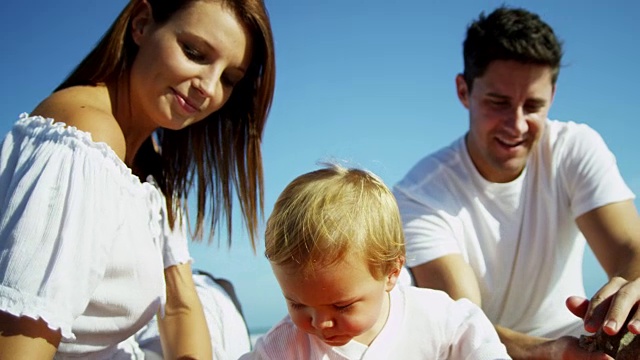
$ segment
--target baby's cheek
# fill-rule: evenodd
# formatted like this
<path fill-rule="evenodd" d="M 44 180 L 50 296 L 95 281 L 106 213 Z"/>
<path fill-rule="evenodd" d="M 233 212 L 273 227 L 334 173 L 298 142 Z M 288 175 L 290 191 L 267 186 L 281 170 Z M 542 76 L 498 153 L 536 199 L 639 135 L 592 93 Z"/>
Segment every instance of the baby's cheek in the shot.
<path fill-rule="evenodd" d="M 303 331 L 310 333 L 312 333 L 312 331 L 311 318 L 301 311 L 290 311 L 289 313 L 292 321 L 297 327 Z"/>
<path fill-rule="evenodd" d="M 359 335 L 367 331 L 373 327 L 376 322 L 376 317 L 371 315 L 363 314 L 362 316 L 354 317 L 350 317 L 341 322 L 340 321 L 342 330 L 355 336 Z"/>

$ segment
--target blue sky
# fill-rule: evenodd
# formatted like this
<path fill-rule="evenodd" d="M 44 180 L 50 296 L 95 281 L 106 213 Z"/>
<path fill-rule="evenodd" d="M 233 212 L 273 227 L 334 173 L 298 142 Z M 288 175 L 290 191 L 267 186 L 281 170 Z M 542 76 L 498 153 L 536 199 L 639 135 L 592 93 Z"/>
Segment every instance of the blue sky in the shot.
<path fill-rule="evenodd" d="M 555 102 L 550 113 L 551 118 L 587 123 L 600 132 L 617 157 L 621 172 L 634 192 L 640 194 L 639 132 L 638 99 L 640 46 L 639 3 L 633 0 L 599 1 L 540 0 L 536 1 L 455 1 L 404 0 L 395 2 L 379 0 L 267 0 L 276 42 L 277 72 L 276 95 L 264 136 L 265 196 L 265 216 L 269 214 L 280 191 L 296 176 L 316 168 L 318 161 L 334 159 L 377 172 L 390 187 L 421 157 L 451 142 L 465 132 L 468 125 L 467 114 L 455 97 L 454 76 L 462 70 L 461 47 L 466 25 L 482 11 L 489 11 L 503 3 L 527 8 L 540 14 L 554 29 L 565 45 L 564 65 L 560 74 Z M 21 112 L 30 112 L 72 69 L 97 41 L 125 4 L 124 0 L 8 1 L 0 14 L 0 39 L 3 49 L 0 59 L 0 133 L 5 134 Z M 255 256 L 238 220 L 232 247 L 201 244 L 191 246 L 194 266 L 230 280 L 235 284 L 250 328 L 270 326 L 286 313 L 285 305 L 260 244 Z M 591 254 L 587 254 L 585 264 L 585 284 L 591 295 L 606 279 Z"/>

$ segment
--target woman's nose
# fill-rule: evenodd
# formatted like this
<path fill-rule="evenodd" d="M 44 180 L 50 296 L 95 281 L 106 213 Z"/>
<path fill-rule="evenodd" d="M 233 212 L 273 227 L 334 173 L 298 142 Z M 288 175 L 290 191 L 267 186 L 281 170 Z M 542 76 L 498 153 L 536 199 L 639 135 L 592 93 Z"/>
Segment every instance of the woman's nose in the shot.
<path fill-rule="evenodd" d="M 199 77 L 197 82 L 194 83 L 194 86 L 198 91 L 201 96 L 207 98 L 215 98 L 217 93 L 218 93 L 220 85 L 220 81 L 219 76 L 211 75 Z"/>

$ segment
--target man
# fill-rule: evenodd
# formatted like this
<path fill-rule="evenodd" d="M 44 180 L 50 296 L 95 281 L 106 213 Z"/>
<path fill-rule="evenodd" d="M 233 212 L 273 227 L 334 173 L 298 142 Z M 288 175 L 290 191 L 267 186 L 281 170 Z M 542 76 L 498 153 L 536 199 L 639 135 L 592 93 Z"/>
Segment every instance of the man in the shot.
<path fill-rule="evenodd" d="M 464 44 L 464 73 L 456 76 L 457 95 L 469 113 L 469 131 L 450 145 L 422 159 L 394 189 L 402 214 L 407 244 L 407 262 L 418 286 L 444 290 L 454 298 L 467 297 L 481 306 L 493 323 L 512 358 L 559 359 L 609 358 L 603 354 L 590 354 L 578 346 L 578 335 L 602 328 L 609 334 L 617 333 L 629 314 L 640 320 L 633 307 L 640 298 L 640 221 L 633 203 L 634 195 L 622 179 L 613 156 L 600 136 L 586 125 L 548 120 L 547 115 L 553 100 L 562 56 L 562 48 L 552 29 L 535 14 L 522 9 L 500 7 L 486 17 L 483 13 L 469 26 Z M 581 269 L 585 238 L 611 280 L 590 301 L 586 301 Z M 640 322 L 628 325 L 632 332 L 640 333 Z"/>

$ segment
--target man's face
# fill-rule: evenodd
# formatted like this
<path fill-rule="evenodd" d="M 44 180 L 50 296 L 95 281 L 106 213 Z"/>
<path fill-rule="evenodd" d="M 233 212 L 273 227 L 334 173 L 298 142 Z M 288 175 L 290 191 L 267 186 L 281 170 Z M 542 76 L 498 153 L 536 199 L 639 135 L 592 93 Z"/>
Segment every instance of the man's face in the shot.
<path fill-rule="evenodd" d="M 456 79 L 457 93 L 462 104 L 469 110 L 470 126 L 466 139 L 466 144 L 471 158 L 476 168 L 485 179 L 492 182 L 508 182 L 517 178 L 524 168 L 529 154 L 543 132 L 547 115 L 555 93 L 555 87 L 552 83 L 552 71 L 551 67 L 504 60 L 496 60 L 490 63 L 484 75 L 475 79 L 471 92 L 460 74 Z"/>

